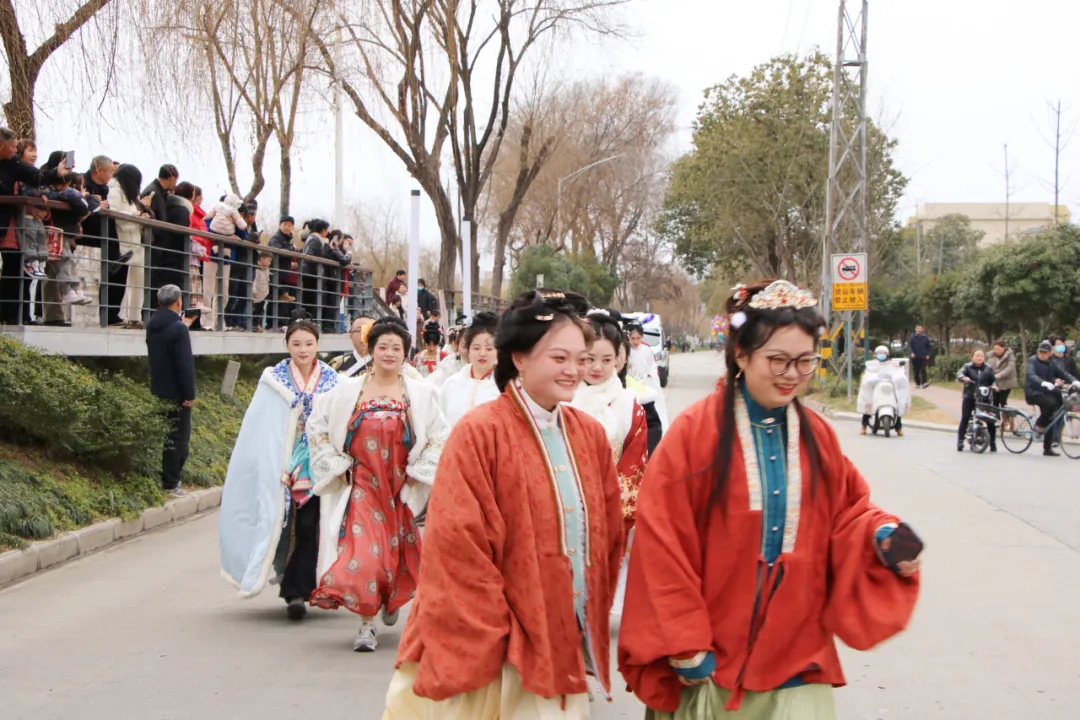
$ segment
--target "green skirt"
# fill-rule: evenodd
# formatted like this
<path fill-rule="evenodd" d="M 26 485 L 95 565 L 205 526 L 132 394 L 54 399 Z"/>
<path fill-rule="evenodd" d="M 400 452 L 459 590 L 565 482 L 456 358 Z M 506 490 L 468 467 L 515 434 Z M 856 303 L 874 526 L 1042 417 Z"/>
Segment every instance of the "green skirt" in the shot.
<path fill-rule="evenodd" d="M 747 692 L 739 710 L 728 712 L 724 708 L 732 692 L 710 682 L 683 689 L 679 709 L 673 713 L 647 709 L 645 720 L 711 720 L 715 718 L 730 718 L 736 720 L 836 720 L 832 686 L 825 684 L 813 684 L 761 693 Z"/>

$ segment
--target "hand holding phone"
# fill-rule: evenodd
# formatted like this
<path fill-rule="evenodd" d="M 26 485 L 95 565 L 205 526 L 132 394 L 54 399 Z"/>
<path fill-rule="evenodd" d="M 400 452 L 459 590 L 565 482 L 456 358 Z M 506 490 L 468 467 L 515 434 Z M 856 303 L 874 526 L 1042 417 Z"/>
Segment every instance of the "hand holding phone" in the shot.
<path fill-rule="evenodd" d="M 65 165 L 68 170 L 73 170 L 75 166 L 75 150 L 65 151 Z"/>
<path fill-rule="evenodd" d="M 904 577 L 911 577 L 919 568 L 919 557 L 924 547 L 924 543 L 907 523 L 900 523 L 895 531 L 888 537 L 881 541 L 880 546 L 884 564 Z"/>

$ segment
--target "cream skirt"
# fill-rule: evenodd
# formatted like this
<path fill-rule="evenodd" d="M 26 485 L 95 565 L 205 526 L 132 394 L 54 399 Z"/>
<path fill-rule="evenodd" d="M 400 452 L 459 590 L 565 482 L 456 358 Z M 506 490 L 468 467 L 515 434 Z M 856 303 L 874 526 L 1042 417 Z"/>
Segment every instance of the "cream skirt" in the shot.
<path fill-rule="evenodd" d="M 588 720 L 590 702 L 587 694 L 566 696 L 564 711 L 561 698 L 547 699 L 523 690 L 521 677 L 510 663 L 503 666 L 500 678 L 480 689 L 440 701 L 434 701 L 416 696 L 413 692 L 416 669 L 416 663 L 405 663 L 393 676 L 388 690 L 383 720 Z"/>
<path fill-rule="evenodd" d="M 682 690 L 680 709 L 674 713 L 647 710 L 645 720 L 711 720 L 715 718 L 730 718 L 734 720 L 836 720 L 832 686 L 825 684 L 813 684 L 761 693 L 747 692 L 739 710 L 730 712 L 723 709 L 732 692 L 711 682 Z"/>

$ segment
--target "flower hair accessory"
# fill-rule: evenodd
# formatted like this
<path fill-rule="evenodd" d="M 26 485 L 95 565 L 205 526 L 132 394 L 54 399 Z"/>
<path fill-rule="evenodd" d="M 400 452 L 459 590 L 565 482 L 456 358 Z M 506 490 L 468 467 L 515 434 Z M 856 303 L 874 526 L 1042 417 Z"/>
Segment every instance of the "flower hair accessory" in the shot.
<path fill-rule="evenodd" d="M 732 314 L 729 325 L 735 329 L 740 328 L 748 320 L 744 311 L 739 311 Z"/>
<path fill-rule="evenodd" d="M 587 317 L 600 316 L 611 318 L 610 313 L 606 309 L 600 308 L 592 308 L 587 312 Z"/>
<path fill-rule="evenodd" d="M 785 308 L 798 309 L 810 308 L 817 305 L 817 301 L 808 290 L 801 289 L 786 280 L 779 280 L 774 282 L 761 291 L 754 295 L 748 304 L 752 308 L 758 310 L 772 310 Z"/>

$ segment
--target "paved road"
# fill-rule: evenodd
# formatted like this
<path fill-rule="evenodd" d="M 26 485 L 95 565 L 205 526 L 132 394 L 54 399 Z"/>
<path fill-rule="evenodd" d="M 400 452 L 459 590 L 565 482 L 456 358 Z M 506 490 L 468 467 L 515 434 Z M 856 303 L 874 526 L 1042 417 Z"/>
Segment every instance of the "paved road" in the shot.
<path fill-rule="evenodd" d="M 216 515 L 146 535 L 0 591 L 0 696 L 5 720 L 290 719 L 312 716 L 366 720 L 379 718 L 398 635 L 386 630 L 379 653 L 364 655 L 350 652 L 357 620 L 343 612 L 313 612 L 300 626 L 285 622 L 282 604 L 269 594 L 247 602 L 238 601 L 217 574 Z M 843 652 L 850 685 L 836 694 L 842 720 L 1076 718 L 1080 687 L 1080 527 L 1080 496 L 1072 489 L 1080 467 L 1065 458 L 959 455 L 949 435 L 913 432 L 903 439 L 860 438 L 855 423 L 838 424 L 843 446 L 872 482 L 877 502 L 908 518 L 928 541 L 923 596 L 910 631 L 871 653 Z M 676 412 L 713 386 L 715 356 L 701 353 L 675 357 L 668 403 Z M 594 704 L 594 719 L 642 718 L 641 706 L 621 692 L 612 705 Z"/>

